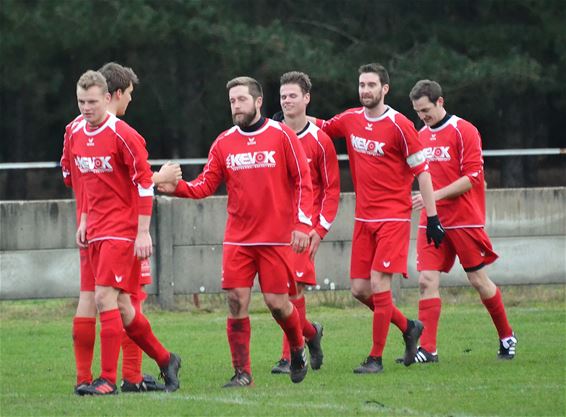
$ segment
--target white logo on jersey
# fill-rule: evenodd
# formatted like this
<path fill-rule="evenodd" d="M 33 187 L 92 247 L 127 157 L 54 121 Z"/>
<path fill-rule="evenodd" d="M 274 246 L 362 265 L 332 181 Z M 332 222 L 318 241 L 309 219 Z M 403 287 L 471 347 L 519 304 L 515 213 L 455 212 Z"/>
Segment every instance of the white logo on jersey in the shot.
<path fill-rule="evenodd" d="M 430 139 L 432 141 L 436 141 L 437 137 L 436 139 L 436 134 L 434 133 L 432 133 Z"/>
<path fill-rule="evenodd" d="M 367 139 L 353 135 L 351 135 L 351 143 L 355 151 L 365 154 L 375 156 L 384 156 L 383 146 L 386 144 L 384 143 Z"/>
<path fill-rule="evenodd" d="M 371 131 L 373 130 L 373 126 L 372 123 L 368 122 L 365 128 L 365 130 Z"/>
<path fill-rule="evenodd" d="M 302 272 L 296 271 L 296 273 L 297 277 L 301 278 L 304 274 L 304 272 Z"/>
<path fill-rule="evenodd" d="M 243 169 L 268 168 L 272 168 L 276 166 L 276 162 L 274 156 L 276 151 L 261 151 L 259 152 L 251 152 L 235 154 L 229 154 L 226 159 L 226 165 L 228 169 L 237 170 Z"/>
<path fill-rule="evenodd" d="M 485 257 L 485 252 L 484 251 L 480 251 L 480 255 L 483 257 Z"/>
<path fill-rule="evenodd" d="M 112 172 L 113 168 L 110 163 L 111 156 L 89 157 L 82 157 L 76 156 L 75 161 L 76 165 L 81 173 L 99 173 Z"/>
<path fill-rule="evenodd" d="M 422 149 L 426 159 L 430 161 L 450 161 L 451 157 L 449 151 L 451 146 L 441 146 L 437 147 L 429 147 Z"/>
<path fill-rule="evenodd" d="M 248 139 L 247 145 L 249 146 L 250 145 L 256 145 L 256 143 L 255 138 L 251 137 L 249 138 Z"/>
<path fill-rule="evenodd" d="M 95 146 L 94 139 L 95 138 L 88 138 L 88 141 L 86 146 L 91 147 Z"/>
<path fill-rule="evenodd" d="M 312 159 L 311 158 L 307 158 L 307 162 L 310 164 L 312 161 Z"/>
<path fill-rule="evenodd" d="M 115 279 L 117 283 L 119 283 L 123 280 L 123 276 L 121 276 L 115 275 Z"/>
<path fill-rule="evenodd" d="M 390 266 L 391 262 L 389 261 L 383 261 L 383 264 L 385 268 L 388 268 Z"/>

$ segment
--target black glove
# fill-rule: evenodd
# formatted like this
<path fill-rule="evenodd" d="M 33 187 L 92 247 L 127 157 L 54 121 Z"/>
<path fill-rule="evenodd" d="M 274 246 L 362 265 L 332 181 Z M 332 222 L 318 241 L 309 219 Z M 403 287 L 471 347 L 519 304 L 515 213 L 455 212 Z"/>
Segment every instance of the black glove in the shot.
<path fill-rule="evenodd" d="M 439 248 L 439 246 L 443 239 L 445 235 L 445 231 L 441 224 L 437 215 L 427 217 L 427 226 L 426 231 L 427 243 L 430 244 L 433 240 L 435 248 Z"/>

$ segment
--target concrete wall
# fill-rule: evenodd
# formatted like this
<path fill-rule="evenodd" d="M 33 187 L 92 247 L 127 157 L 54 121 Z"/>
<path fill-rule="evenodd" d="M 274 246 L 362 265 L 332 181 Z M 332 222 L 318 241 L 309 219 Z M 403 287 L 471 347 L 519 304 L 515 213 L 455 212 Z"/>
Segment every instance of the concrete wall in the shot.
<path fill-rule="evenodd" d="M 74 203 L 69 200 L 0 202 L 0 299 L 67 297 L 77 296 L 79 288 L 78 252 L 74 244 L 75 221 Z M 500 259 L 488 269 L 490 275 L 497 284 L 521 284 L 566 283 L 566 187 L 554 188 L 490 190 L 487 194 L 487 228 Z M 164 197 L 158 197 L 155 202 L 152 235 L 154 239 L 155 255 L 152 259 L 154 282 L 149 288 L 150 293 L 159 295 L 160 303 L 166 307 L 172 305 L 174 295 L 220 291 L 220 280 L 223 234 L 226 217 L 226 197 L 217 197 L 196 201 Z M 349 264 L 355 199 L 352 194 L 342 194 L 339 214 L 331 232 L 322 243 L 317 258 L 318 281 L 322 289 L 328 289 L 332 282 L 337 289 L 349 288 Z M 399 280 L 401 287 L 417 285 L 414 243 L 417 219 L 415 214 L 413 225 L 408 280 Z M 466 285 L 466 277 L 457 263 L 450 274 L 443 278 L 444 285 Z"/>

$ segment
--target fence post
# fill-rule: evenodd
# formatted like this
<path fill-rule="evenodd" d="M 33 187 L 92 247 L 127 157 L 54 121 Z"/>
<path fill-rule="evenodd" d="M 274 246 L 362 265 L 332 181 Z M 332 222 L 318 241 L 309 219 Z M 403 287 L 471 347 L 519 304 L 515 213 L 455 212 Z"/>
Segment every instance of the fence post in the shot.
<path fill-rule="evenodd" d="M 173 251 L 173 240 L 174 242 L 173 229 L 172 198 L 160 197 L 156 199 L 156 208 L 157 216 L 154 216 L 156 221 L 156 228 L 157 240 L 156 253 L 157 275 L 158 301 L 162 309 L 172 310 L 175 304 L 174 299 L 174 284 Z"/>

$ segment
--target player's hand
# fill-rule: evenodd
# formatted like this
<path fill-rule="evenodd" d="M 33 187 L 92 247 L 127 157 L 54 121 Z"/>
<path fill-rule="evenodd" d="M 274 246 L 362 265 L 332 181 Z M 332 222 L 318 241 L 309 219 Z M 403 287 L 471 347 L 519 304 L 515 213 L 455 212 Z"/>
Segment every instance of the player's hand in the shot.
<path fill-rule="evenodd" d="M 83 248 L 87 248 L 88 246 L 87 240 L 86 237 L 86 222 L 81 222 L 78 227 L 76 233 L 76 243 L 79 247 Z"/>
<path fill-rule="evenodd" d="M 163 165 L 162 165 L 158 173 L 158 179 L 157 184 L 166 183 L 171 183 L 176 186 L 177 182 L 182 178 L 182 172 L 181 168 L 179 164 L 169 161 Z"/>
<path fill-rule="evenodd" d="M 158 185 L 157 186 L 157 190 L 162 193 L 167 194 L 173 194 L 176 188 L 176 182 L 175 184 L 169 183 L 162 183 Z"/>
<path fill-rule="evenodd" d="M 424 201 L 421 194 L 419 193 L 417 193 L 412 196 L 412 206 L 413 210 L 420 210 L 424 208 Z"/>
<path fill-rule="evenodd" d="M 314 261 L 315 256 L 318 250 L 320 243 L 322 239 L 317 232 L 314 229 L 310 231 L 309 235 L 310 241 L 309 252 L 311 261 Z"/>
<path fill-rule="evenodd" d="M 141 260 L 148 258 L 152 255 L 152 240 L 149 231 L 145 232 L 138 232 L 134 245 L 134 252 L 136 257 Z"/>
<path fill-rule="evenodd" d="M 292 248 L 295 253 L 301 253 L 308 249 L 309 245 L 309 236 L 305 233 L 295 230 L 292 233 L 292 238 L 290 243 Z"/>
<path fill-rule="evenodd" d="M 427 242 L 429 245 L 433 241 L 435 248 L 439 248 L 439 246 L 443 239 L 445 235 L 445 231 L 441 224 L 437 215 L 433 216 L 429 216 L 427 219 L 427 227 L 426 232 Z"/>

